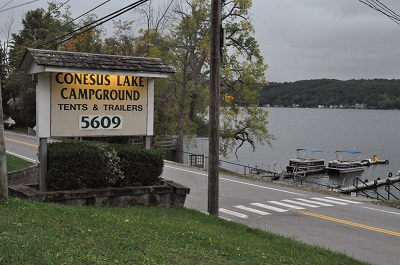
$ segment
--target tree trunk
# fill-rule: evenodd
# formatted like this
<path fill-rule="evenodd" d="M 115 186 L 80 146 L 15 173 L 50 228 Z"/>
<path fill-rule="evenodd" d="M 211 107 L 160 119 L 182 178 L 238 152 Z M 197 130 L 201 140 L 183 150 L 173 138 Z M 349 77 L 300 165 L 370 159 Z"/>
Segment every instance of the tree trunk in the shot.
<path fill-rule="evenodd" d="M 6 160 L 5 142 L 4 137 L 4 131 L 3 110 L 2 104 L 1 87 L 1 66 L 0 69 L 0 199 L 8 199 L 8 181 L 7 177 Z"/>
<path fill-rule="evenodd" d="M 177 162 L 180 163 L 184 163 L 183 158 L 184 152 L 183 154 L 184 138 L 184 110 L 185 108 L 184 103 L 180 102 L 179 110 L 178 125 L 177 132 L 178 136 L 177 141 Z M 181 96 L 181 100 L 182 98 L 184 96 Z M 182 93 L 183 94 L 184 94 L 183 90 Z"/>
<path fill-rule="evenodd" d="M 188 52 L 186 52 L 185 57 L 183 71 L 182 89 L 179 101 L 179 107 L 177 135 L 178 135 L 177 144 L 177 162 L 179 163 L 183 163 L 184 161 L 184 155 L 183 151 L 184 143 L 184 133 L 185 111 L 185 102 L 187 86 L 188 78 L 187 79 L 188 71 L 188 65 L 187 61 L 188 56 Z"/>

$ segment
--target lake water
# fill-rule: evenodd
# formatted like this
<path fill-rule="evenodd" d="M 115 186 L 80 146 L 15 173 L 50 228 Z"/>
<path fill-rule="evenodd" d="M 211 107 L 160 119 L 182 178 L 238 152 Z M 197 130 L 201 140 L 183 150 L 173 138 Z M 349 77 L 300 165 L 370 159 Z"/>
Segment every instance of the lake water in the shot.
<path fill-rule="evenodd" d="M 362 152 L 361 159 L 371 158 L 376 154 L 380 160 L 390 160 L 389 165 L 375 165 L 368 167 L 362 173 L 345 174 L 338 176 L 331 176 L 326 174 L 309 176 L 305 179 L 312 182 L 314 186 L 319 184 L 331 186 L 344 185 L 351 185 L 355 177 L 365 180 L 374 180 L 378 178 L 385 178 L 390 171 L 394 176 L 400 168 L 400 111 L 396 110 L 335 109 L 289 108 L 267 108 L 269 115 L 267 128 L 277 139 L 272 142 L 272 146 L 257 144 L 254 153 L 250 145 L 244 145 L 238 150 L 237 155 L 231 154 L 227 157 L 220 157 L 220 159 L 234 163 L 256 167 L 276 172 L 285 171 L 290 158 L 296 158 L 296 149 L 305 147 L 320 148 L 324 150 L 323 157 L 326 161 L 335 160 L 335 150 L 354 149 Z M 190 148 L 189 152 L 208 155 L 208 141 L 197 140 L 197 148 Z M 241 166 L 234 165 L 222 162 L 221 166 L 230 170 L 243 174 L 245 169 Z"/>

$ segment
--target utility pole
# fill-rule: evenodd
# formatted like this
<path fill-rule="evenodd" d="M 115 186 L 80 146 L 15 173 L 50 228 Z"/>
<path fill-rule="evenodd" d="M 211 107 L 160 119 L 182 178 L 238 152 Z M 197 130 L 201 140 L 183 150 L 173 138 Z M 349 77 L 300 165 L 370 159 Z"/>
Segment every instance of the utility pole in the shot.
<path fill-rule="evenodd" d="M 2 94 L 1 77 L 3 69 L 3 54 L 4 56 L 3 50 L 0 42 L 0 53 L 1 51 L 0 58 L 0 199 L 8 199 L 8 182 L 7 178 L 6 157 L 5 145 L 4 134 L 4 128 L 3 113 L 2 98 Z"/>
<path fill-rule="evenodd" d="M 209 117 L 209 121 L 210 125 L 209 130 L 209 156 L 208 179 L 208 213 L 212 215 L 218 215 L 219 211 L 219 140 L 220 118 L 220 68 L 221 56 L 220 51 L 221 41 L 221 0 L 212 0 L 211 5 L 211 30 L 210 35 L 211 39 L 210 44 L 210 94 Z"/>

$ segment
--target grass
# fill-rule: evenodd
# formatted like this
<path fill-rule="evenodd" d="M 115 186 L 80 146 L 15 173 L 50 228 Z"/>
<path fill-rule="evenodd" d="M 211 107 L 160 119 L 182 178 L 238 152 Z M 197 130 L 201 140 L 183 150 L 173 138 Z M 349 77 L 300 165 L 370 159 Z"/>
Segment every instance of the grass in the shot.
<path fill-rule="evenodd" d="M 400 200 L 381 200 L 373 202 L 379 205 L 384 205 L 390 207 L 394 207 L 400 209 Z"/>
<path fill-rule="evenodd" d="M 230 171 L 230 170 L 219 167 L 219 173 L 222 174 L 233 176 L 239 177 L 243 177 L 244 175 L 236 173 L 237 172 Z"/>
<path fill-rule="evenodd" d="M 307 245 L 287 238 L 208 215 L 193 210 L 144 207 L 128 207 L 124 208 L 110 207 L 104 208 L 69 206 L 27 201 L 13 198 L 6 201 L 0 199 L 0 264 L 169 264 L 363 264 L 343 254 L 332 252 L 320 247 Z"/>
<path fill-rule="evenodd" d="M 10 172 L 28 167 L 34 164 L 25 160 L 12 155 L 7 154 L 6 156 L 7 172 Z"/>

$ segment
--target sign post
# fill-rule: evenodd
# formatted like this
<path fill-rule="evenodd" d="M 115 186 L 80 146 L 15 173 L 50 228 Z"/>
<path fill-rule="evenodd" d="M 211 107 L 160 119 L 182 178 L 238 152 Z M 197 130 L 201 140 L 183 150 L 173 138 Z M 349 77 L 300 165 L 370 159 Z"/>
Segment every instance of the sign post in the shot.
<path fill-rule="evenodd" d="M 40 191 L 46 191 L 47 189 L 46 183 L 47 167 L 48 162 L 47 153 L 48 155 L 47 146 L 47 138 L 39 138 L 39 162 L 40 160 L 39 167 L 39 187 Z"/>

